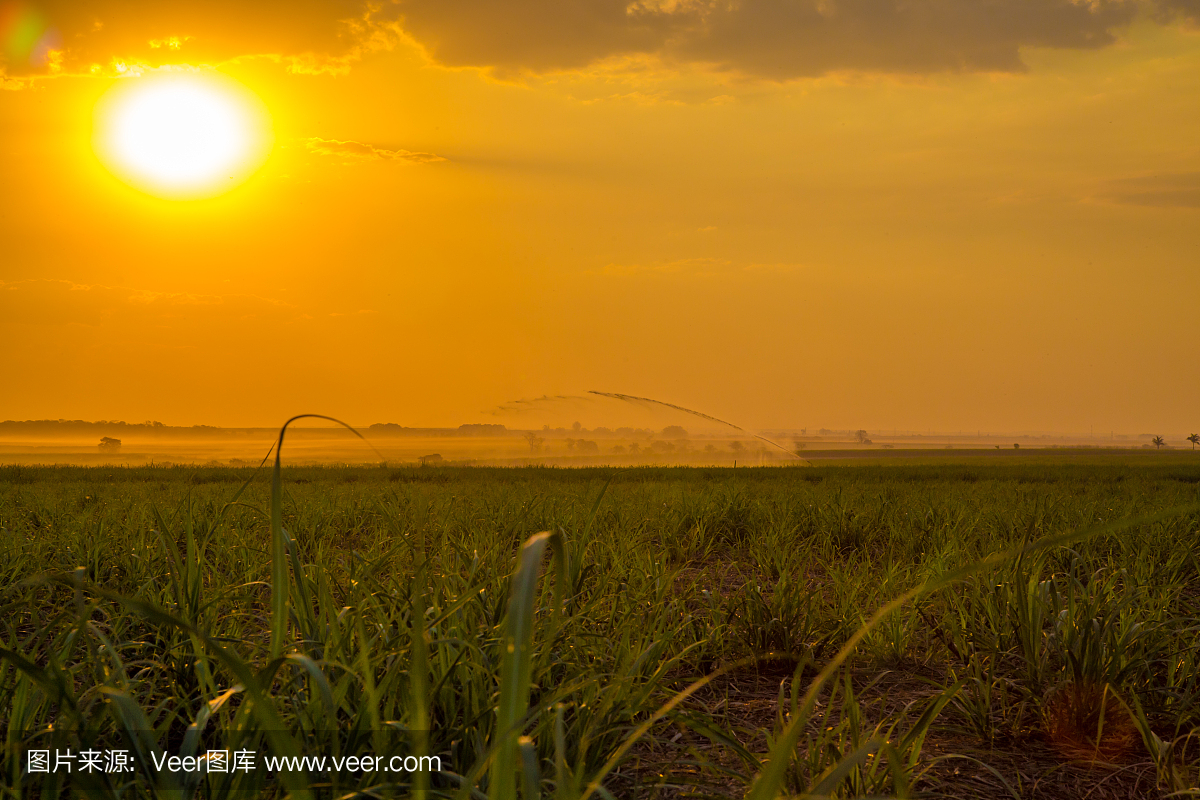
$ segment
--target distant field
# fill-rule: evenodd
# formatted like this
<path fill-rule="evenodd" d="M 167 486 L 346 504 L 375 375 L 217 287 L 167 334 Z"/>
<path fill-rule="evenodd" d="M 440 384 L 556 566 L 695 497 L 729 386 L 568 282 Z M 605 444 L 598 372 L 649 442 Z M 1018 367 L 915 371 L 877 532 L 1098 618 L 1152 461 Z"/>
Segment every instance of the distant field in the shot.
<path fill-rule="evenodd" d="M 823 463 L 932 459 L 940 463 L 947 458 L 981 457 L 1023 460 L 1039 454 L 1061 458 L 1073 455 L 1119 455 L 1126 458 L 1146 458 L 1191 452 L 1187 447 L 1159 451 L 1133 442 L 1084 444 L 1077 441 L 1027 437 L 1018 449 L 1008 440 L 1002 444 L 965 438 L 905 438 L 862 445 L 834 437 L 810 437 L 802 443 L 787 437 L 777 437 L 778 445 L 747 437 L 699 435 L 684 439 L 598 437 L 584 433 L 577 438 L 564 434 L 547 434 L 533 445 L 515 432 L 502 436 L 381 436 L 368 433 L 365 442 L 343 428 L 300 428 L 289 433 L 289 461 L 294 464 L 321 465 L 356 465 L 386 463 L 394 466 L 413 465 L 435 453 L 445 464 L 461 466 L 721 466 L 783 466 L 806 462 Z M 271 447 L 277 431 L 265 428 L 194 437 L 126 435 L 117 449 L 98 448 L 99 435 L 86 437 L 6 438 L 0 432 L 0 465 L 150 466 L 163 465 L 245 466 L 258 464 Z"/>
<path fill-rule="evenodd" d="M 811 453 L 812 467 L 283 467 L 273 529 L 270 470 L 222 467 L 0 467 L 0 566 L 4 596 L 0 718 L 8 732 L 1 780 L 13 797 L 90 791 L 99 796 L 241 797 L 311 793 L 321 797 L 465 796 L 578 798 L 586 796 L 641 797 L 775 795 L 1120 798 L 1198 791 L 1200 715 L 1200 453 L 992 450 L 971 452 L 895 450 Z M 323 769 L 173 772 L 153 769 L 154 753 L 204 756 L 210 749 L 315 756 L 439 756 L 440 773 Z M 914 598 L 881 620 L 838 663 L 839 651 L 888 600 L 992 554 L 1086 530 L 1095 534 L 1007 559 Z M 29 774 L 27 750 L 131 751 L 133 771 Z"/>

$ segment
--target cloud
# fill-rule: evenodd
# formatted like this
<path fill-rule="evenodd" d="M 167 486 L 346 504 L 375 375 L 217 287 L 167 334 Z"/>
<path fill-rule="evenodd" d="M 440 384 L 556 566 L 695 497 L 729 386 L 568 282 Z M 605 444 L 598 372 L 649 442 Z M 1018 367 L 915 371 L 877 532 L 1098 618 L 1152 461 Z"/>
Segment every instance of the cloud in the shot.
<path fill-rule="evenodd" d="M 742 75 L 781 80 L 840 71 L 919 73 L 942 71 L 1020 71 L 1022 47 L 1099 48 L 1114 42 L 1116 33 L 1140 14 L 1164 23 L 1182 19 L 1193 25 L 1200 20 L 1200 0 L 508 0 L 307 0 L 301 3 L 277 0 L 9 0 L 0 4 L 0 82 L 14 88 L 13 79 L 32 74 L 108 71 L 119 65 L 214 64 L 244 56 L 263 55 L 283 60 L 296 72 L 340 71 L 368 52 L 390 47 L 407 36 L 443 65 L 480 67 L 515 74 L 575 70 L 627 57 L 626 70 L 644 68 L 645 58 L 676 65 L 700 64 Z"/>
<path fill-rule="evenodd" d="M 1163 22 L 1182 17 L 1194 23 L 1200 15 L 1200 0 L 638 0 L 529 0 L 501 4 L 486 0 L 405 0 L 401 6 L 402 26 L 438 60 L 448 65 L 493 67 L 505 72 L 571 70 L 613 57 L 649 52 L 668 62 L 708 64 L 714 68 L 762 78 L 781 80 L 840 71 L 923 73 L 943 71 L 1022 71 L 1020 51 L 1023 47 L 1096 48 L 1113 43 L 1116 30 L 1144 12 Z"/>
<path fill-rule="evenodd" d="M 600 270 L 601 274 L 615 276 L 686 274 L 691 275 L 726 270 L 733 264 L 729 260 L 700 257 L 650 263 L 628 263 L 624 264 L 612 263 L 606 265 Z"/>
<path fill-rule="evenodd" d="M 298 311 L 292 304 L 255 295 L 237 294 L 218 295 L 159 291 L 127 287 L 77 283 L 60 279 L 29 279 L 9 282 L 0 281 L 0 321 L 7 323 L 46 325 L 75 325 L 96 326 L 118 320 L 154 326 L 181 319 L 221 320 L 263 317 L 283 322 L 295 319 Z"/>
<path fill-rule="evenodd" d="M 444 157 L 431 153 L 381 148 L 354 141 L 345 141 L 313 137 L 305 140 L 305 146 L 308 151 L 318 155 L 339 157 L 354 160 L 398 160 L 416 163 L 430 163 L 446 161 Z"/>
<path fill-rule="evenodd" d="M 1122 204 L 1164 208 L 1200 209 L 1200 172 L 1187 172 L 1124 179 L 1111 182 L 1108 191 L 1104 193 L 1105 199 Z"/>
<path fill-rule="evenodd" d="M 843 70 L 918 73 L 941 71 L 1022 71 L 1019 49 L 1028 46 L 1091 48 L 1112 43 L 1111 28 L 1129 21 L 1132 7 L 1124 3 L 1104 2 L 1091 6 L 1066 0 L 1009 0 L 1005 2 L 965 2 L 961 0 L 848 0 L 802 3 L 784 0 L 757 0 L 713 9 L 700 30 L 674 48 L 679 55 L 768 78 L 781 79 Z"/>
<path fill-rule="evenodd" d="M 588 274 L 618 277 L 655 276 L 710 277 L 731 276 L 739 274 L 790 274 L 806 269 L 808 265 L 788 262 L 735 262 L 727 259 L 704 257 L 697 257 L 647 263 L 611 263 Z"/>
<path fill-rule="evenodd" d="M 1175 18 L 1179 18 L 1192 25 L 1200 24 L 1200 0 L 1160 0 L 1151 5 L 1156 17 L 1161 21 L 1169 21 Z"/>
<path fill-rule="evenodd" d="M 174 0 L 170 3 L 147 0 L 11 0 L 0 4 L 0 67 L 8 76 L 105 70 L 116 64 L 156 66 L 164 64 L 214 64 L 249 55 L 268 55 L 286 60 L 297 71 L 337 70 L 369 50 L 388 45 L 397 36 L 394 1 L 368 2 L 361 0 L 307 0 L 301 3 L 276 0 Z"/>
<path fill-rule="evenodd" d="M 428 49 L 436 59 L 448 65 L 497 67 L 507 71 L 549 71 L 584 67 L 596 61 L 619 54 L 655 52 L 686 23 L 695 23 L 695 15 L 684 6 L 660 8 L 621 0 L 519 0 L 503 3 L 486 0 L 406 0 L 401 7 L 402 25 L 407 32 Z"/>

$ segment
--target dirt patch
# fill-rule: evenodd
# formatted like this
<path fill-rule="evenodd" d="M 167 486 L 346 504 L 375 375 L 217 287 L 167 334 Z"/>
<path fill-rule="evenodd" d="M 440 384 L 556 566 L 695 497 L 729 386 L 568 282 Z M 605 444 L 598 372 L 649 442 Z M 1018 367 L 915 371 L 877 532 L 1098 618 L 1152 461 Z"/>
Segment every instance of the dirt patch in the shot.
<path fill-rule="evenodd" d="M 923 797 L 987 799 L 1108 800 L 1167 797 L 1156 785 L 1156 770 L 1140 747 L 1121 751 L 1110 761 L 1092 761 L 1061 749 L 1054 738 L 1033 730 L 999 740 L 990 748 L 982 747 L 977 738 L 959 731 L 953 710 L 945 709 L 928 733 L 916 771 L 919 777 L 913 788 Z M 674 729 L 634 748 L 635 761 L 627 767 L 616 784 L 637 798 L 741 797 L 755 768 L 735 747 L 717 744 L 676 722 Z M 696 712 L 713 717 L 725 730 L 735 732 L 737 745 L 762 760 L 768 751 L 768 736 L 780 730 L 779 698 L 788 698 L 796 664 L 782 658 L 742 668 L 715 680 L 692 696 L 688 705 Z M 914 720 L 929 699 L 940 692 L 945 679 L 933 665 L 912 664 L 884 671 L 854 670 L 850 679 L 868 725 L 907 709 Z M 830 694 L 822 691 L 808 733 L 815 733 Z M 813 676 L 813 671 L 805 671 L 802 689 Z"/>

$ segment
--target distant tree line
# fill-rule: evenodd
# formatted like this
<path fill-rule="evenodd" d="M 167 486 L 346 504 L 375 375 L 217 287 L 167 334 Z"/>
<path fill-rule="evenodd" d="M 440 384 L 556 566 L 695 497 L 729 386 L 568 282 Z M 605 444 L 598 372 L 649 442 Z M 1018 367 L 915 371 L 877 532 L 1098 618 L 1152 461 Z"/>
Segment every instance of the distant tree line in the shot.
<path fill-rule="evenodd" d="M 408 427 L 393 423 L 376 423 L 368 426 L 367 431 L 374 435 L 400 436 L 437 437 L 462 436 L 508 436 L 511 432 L 502 424 L 485 423 L 481 424 L 464 424 L 454 428 L 432 428 Z"/>
<path fill-rule="evenodd" d="M 190 433 L 220 430 L 211 426 L 169 426 L 157 421 L 148 421 L 141 423 L 129 423 L 117 420 L 103 420 L 93 421 L 61 419 L 57 420 L 27 420 L 23 421 L 11 420 L 0 422 L 0 436 L 47 436 L 54 437 L 78 435 L 83 436 L 91 436 L 110 433 L 123 433 L 131 435 L 167 435 L 174 433 L 186 432 Z"/>

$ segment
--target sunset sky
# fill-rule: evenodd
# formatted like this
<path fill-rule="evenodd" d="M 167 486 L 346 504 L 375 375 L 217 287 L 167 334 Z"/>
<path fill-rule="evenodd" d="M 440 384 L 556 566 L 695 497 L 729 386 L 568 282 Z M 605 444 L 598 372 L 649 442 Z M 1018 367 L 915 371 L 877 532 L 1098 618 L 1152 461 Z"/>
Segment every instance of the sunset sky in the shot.
<path fill-rule="evenodd" d="M 293 2 L 53 0 L 0 4 L 0 419 L 156 419 L 168 424 L 273 425 L 301 411 L 414 426 L 494 421 L 522 428 L 543 420 L 494 410 L 515 399 L 598 390 L 661 398 L 752 427 L 1187 432 L 1200 429 L 1200 6 L 1197 0 L 390 0 Z M 240 96 L 268 121 L 261 166 L 212 197 L 165 197 L 114 172 L 95 145 L 105 103 L 132 85 L 190 70 Z M 602 401 L 584 425 L 609 424 Z"/>

